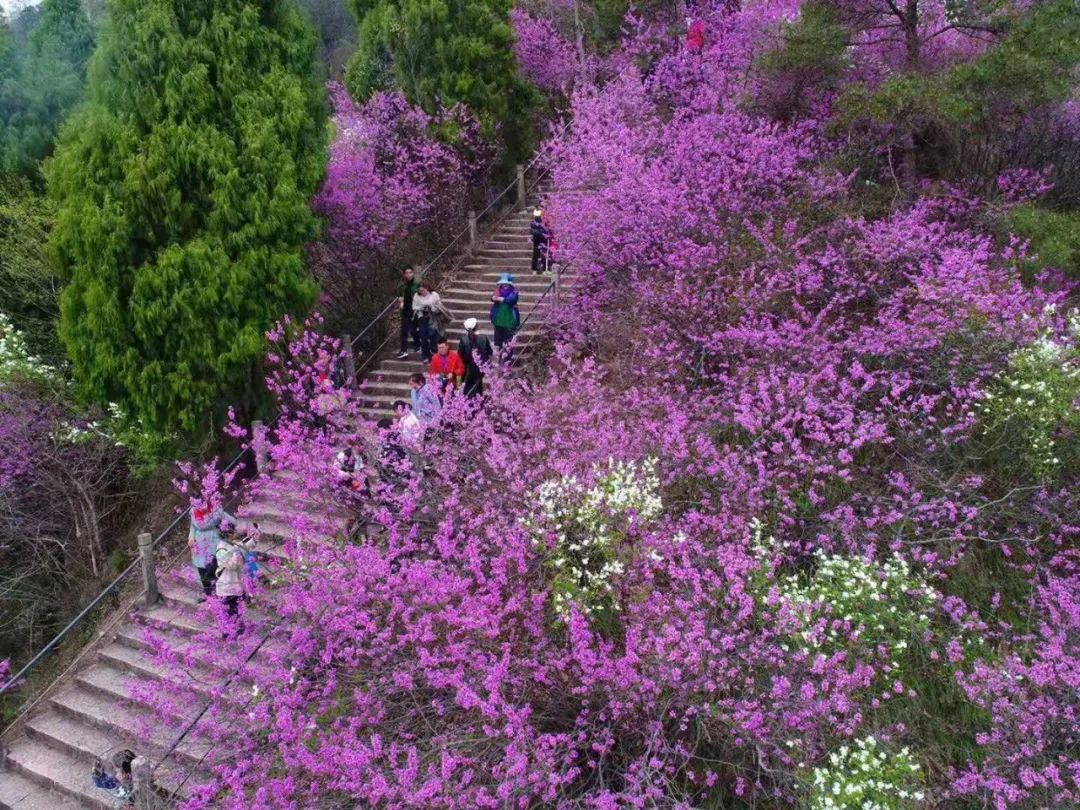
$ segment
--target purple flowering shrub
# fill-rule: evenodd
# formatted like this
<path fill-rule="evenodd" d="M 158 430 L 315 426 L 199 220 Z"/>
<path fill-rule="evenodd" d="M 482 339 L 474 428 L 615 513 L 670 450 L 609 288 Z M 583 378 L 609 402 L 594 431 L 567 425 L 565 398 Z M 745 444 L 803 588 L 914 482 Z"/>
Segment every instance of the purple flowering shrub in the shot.
<path fill-rule="evenodd" d="M 400 92 L 378 93 L 362 106 L 354 103 L 342 84 L 330 83 L 330 92 L 334 107 L 335 138 L 331 144 L 326 180 L 313 202 L 313 209 L 326 220 L 325 237 L 310 247 L 311 267 L 323 290 L 322 308 L 337 328 L 365 323 L 390 299 L 398 265 L 426 256 L 426 251 L 451 239 L 463 226 L 476 189 L 484 188 L 496 154 L 495 146 L 481 138 L 479 125 L 459 106 L 434 117 L 409 104 Z"/>
<path fill-rule="evenodd" d="M 544 92 L 559 94 L 567 93 L 581 68 L 574 45 L 560 34 L 550 20 L 532 16 L 525 9 L 515 8 L 509 14 L 516 38 L 514 52 L 521 74 Z"/>
<path fill-rule="evenodd" d="M 488 373 L 484 408 L 452 396 L 420 453 L 396 452 L 394 435 L 361 419 L 356 395 L 327 389 L 342 347 L 313 328 L 275 330 L 270 383 L 285 412 L 265 443 L 273 471 L 254 483 L 256 496 L 296 504 L 290 560 L 265 598 L 273 608 L 224 646 L 216 625 L 194 644 L 202 655 L 241 673 L 242 694 L 216 695 L 197 733 L 215 744 L 208 762 L 214 778 L 191 806 L 287 807 L 356 802 L 406 807 L 758 807 L 1059 806 L 1080 803 L 1075 672 L 1080 672 L 1076 467 L 1002 463 L 985 403 L 1038 341 L 1070 334 L 1069 291 L 1021 284 L 1022 248 L 980 231 L 981 200 L 949 187 L 871 217 L 816 119 L 780 126 L 736 104 L 761 26 L 774 26 L 783 8 L 717 12 L 701 53 L 642 24 L 628 47 L 651 50 L 647 75 L 628 68 L 605 90 L 578 85 L 571 96 L 574 127 L 552 150 L 554 186 L 580 193 L 552 197 L 545 210 L 576 275 L 551 320 L 555 342 L 544 374 Z M 353 446 L 376 474 L 362 497 L 337 485 L 334 455 Z M 1072 366 L 1061 364 L 1039 430 L 1062 440 Z M 164 716 L 182 694 L 160 696 Z"/>

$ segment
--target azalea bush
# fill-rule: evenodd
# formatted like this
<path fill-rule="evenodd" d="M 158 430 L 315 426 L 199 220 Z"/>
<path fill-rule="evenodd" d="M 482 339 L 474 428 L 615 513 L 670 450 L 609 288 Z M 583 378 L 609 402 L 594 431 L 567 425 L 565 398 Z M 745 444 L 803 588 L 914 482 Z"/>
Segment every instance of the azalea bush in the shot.
<path fill-rule="evenodd" d="M 786 603 L 799 617 L 804 628 L 799 635 L 808 648 L 834 652 L 851 644 L 873 647 L 881 645 L 898 653 L 908 646 L 908 638 L 920 636 L 929 628 L 938 593 L 912 572 L 909 563 L 897 555 L 881 563 L 837 555 L 828 555 L 819 548 L 814 555 L 814 569 L 808 580 L 799 574 L 789 574 L 777 581 L 777 598 Z"/>
<path fill-rule="evenodd" d="M 284 411 L 272 434 L 233 433 L 265 448 L 270 462 L 250 494 L 287 508 L 288 554 L 265 617 L 253 615 L 234 645 L 222 645 L 217 625 L 192 641 L 194 651 L 243 679 L 244 702 L 214 699 L 195 733 L 214 744 L 191 807 L 307 807 L 326 801 L 416 807 L 829 806 L 1037 806 L 1076 801 L 1077 543 L 1075 471 L 1040 480 L 987 464 L 984 398 L 1046 334 L 1061 339 L 1072 290 L 1058 283 L 1024 284 L 1021 245 L 985 231 L 987 202 L 964 187 L 938 187 L 893 205 L 868 205 L 864 181 L 847 169 L 822 119 L 805 110 L 781 126 L 747 103 L 757 56 L 795 12 L 791 3 L 731 5 L 695 3 L 706 30 L 704 48 L 691 49 L 669 8 L 629 20 L 616 74 L 604 88 L 576 82 L 570 98 L 573 125 L 550 148 L 555 194 L 545 207 L 575 274 L 549 317 L 552 341 L 546 368 L 490 370 L 483 404 L 451 395 L 419 454 L 398 447 L 393 430 L 364 420 L 354 392 L 327 393 L 344 348 L 315 321 L 271 332 L 270 385 Z M 351 446 L 374 474 L 364 497 L 339 487 L 334 458 Z M 183 696 L 159 689 L 164 718 Z"/>
<path fill-rule="evenodd" d="M 483 208 L 484 199 L 475 194 L 485 188 L 497 155 L 495 144 L 482 138 L 479 125 L 460 105 L 431 116 L 396 92 L 379 92 L 363 104 L 356 104 L 342 85 L 332 82 L 329 87 L 334 107 L 335 138 L 331 144 L 326 178 L 313 203 L 314 210 L 327 221 L 324 238 L 308 247 L 313 270 L 323 290 L 321 309 L 336 330 L 364 326 L 392 298 L 403 264 L 427 260 L 466 226 L 468 207 Z M 455 136 L 448 140 L 439 135 L 449 127 Z"/>

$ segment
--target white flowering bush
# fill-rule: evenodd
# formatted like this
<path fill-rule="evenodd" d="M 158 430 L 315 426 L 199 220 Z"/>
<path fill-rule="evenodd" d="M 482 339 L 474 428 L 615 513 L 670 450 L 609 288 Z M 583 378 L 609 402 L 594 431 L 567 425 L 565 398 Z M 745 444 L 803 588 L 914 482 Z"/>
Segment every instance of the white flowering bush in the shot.
<path fill-rule="evenodd" d="M 15 327 L 8 316 L 0 311 L 0 387 L 31 384 L 40 395 L 63 404 L 65 411 L 81 418 L 70 418 L 57 423 L 53 438 L 62 444 L 73 445 L 105 441 L 131 451 L 131 470 L 137 477 L 151 474 L 166 460 L 174 457 L 178 438 L 176 434 L 166 435 L 149 429 L 139 420 L 130 418 L 117 403 L 110 403 L 94 418 L 82 418 L 83 412 L 75 409 L 64 368 L 56 368 L 31 353 L 21 331 Z"/>
<path fill-rule="evenodd" d="M 53 367 L 31 353 L 22 333 L 14 325 L 7 315 L 0 311 L 0 385 L 10 384 L 15 381 L 25 380 L 56 385 L 62 381 L 62 375 Z"/>
<path fill-rule="evenodd" d="M 547 547 L 546 565 L 554 610 L 561 620 L 568 616 L 573 604 L 585 617 L 596 618 L 618 611 L 618 605 L 614 597 L 614 581 L 625 569 L 628 553 L 622 547 L 632 520 L 638 523 L 651 521 L 660 515 L 662 508 L 655 458 L 637 464 L 611 460 L 606 467 L 595 468 L 595 483 L 589 487 L 573 476 L 545 482 L 538 490 L 535 511 L 523 521 L 534 535 L 534 544 Z M 547 538 L 554 535 L 554 546 Z"/>
<path fill-rule="evenodd" d="M 807 582 L 797 575 L 787 575 L 778 580 L 779 594 L 803 617 L 805 629 L 801 633 L 802 639 L 812 648 L 831 651 L 855 642 L 862 646 L 884 644 L 894 651 L 903 651 L 907 646 L 907 638 L 921 633 L 929 627 L 931 613 L 938 597 L 937 592 L 912 571 L 909 563 L 896 554 L 882 564 L 875 561 L 839 555 L 828 555 L 819 549 L 816 553 L 817 568 Z"/>
<path fill-rule="evenodd" d="M 929 629 L 940 594 L 898 554 L 882 562 L 851 556 L 828 554 L 820 548 L 815 553 L 815 565 L 810 573 L 789 573 L 770 576 L 778 545 L 774 538 L 765 536 L 761 523 L 754 520 L 751 548 L 760 565 L 751 580 L 760 600 L 772 604 L 787 604 L 799 627 L 793 634 L 808 652 L 830 653 L 847 648 L 871 649 L 884 644 L 898 659 L 909 646 L 909 640 Z M 898 673 L 901 663 L 893 659 L 890 671 Z"/>
<path fill-rule="evenodd" d="M 1065 333 L 1060 337 L 1044 334 L 1037 340 L 1013 353 L 1006 368 L 1000 372 L 977 406 L 987 433 L 1001 448 L 1001 454 L 1010 464 L 1019 459 L 1038 478 L 1051 477 L 1076 466 L 1080 460 L 1080 310 L 1073 310 L 1067 316 Z"/>
<path fill-rule="evenodd" d="M 810 786 L 811 794 L 808 805 L 813 810 L 899 810 L 920 806 L 926 796 L 921 789 L 922 779 L 920 768 L 906 747 L 890 752 L 871 735 L 848 744 L 843 745 L 829 755 L 829 766 L 812 769 Z"/>

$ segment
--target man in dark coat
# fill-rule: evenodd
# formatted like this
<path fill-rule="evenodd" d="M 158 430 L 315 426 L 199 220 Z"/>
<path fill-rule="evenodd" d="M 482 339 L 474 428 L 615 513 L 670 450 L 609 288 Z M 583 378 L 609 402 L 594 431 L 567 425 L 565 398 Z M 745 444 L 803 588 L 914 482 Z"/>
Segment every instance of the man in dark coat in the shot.
<path fill-rule="evenodd" d="M 534 218 L 530 225 L 530 233 L 532 241 L 532 255 L 531 268 L 534 275 L 543 272 L 542 258 L 551 233 L 543 222 L 541 209 L 537 208 L 534 212 Z"/>
<path fill-rule="evenodd" d="M 477 334 L 477 319 L 469 318 L 464 323 L 466 332 L 459 342 L 458 351 L 465 365 L 464 387 L 465 395 L 470 398 L 483 393 L 483 372 L 481 366 L 490 362 L 494 353 L 490 340 L 486 336 Z"/>

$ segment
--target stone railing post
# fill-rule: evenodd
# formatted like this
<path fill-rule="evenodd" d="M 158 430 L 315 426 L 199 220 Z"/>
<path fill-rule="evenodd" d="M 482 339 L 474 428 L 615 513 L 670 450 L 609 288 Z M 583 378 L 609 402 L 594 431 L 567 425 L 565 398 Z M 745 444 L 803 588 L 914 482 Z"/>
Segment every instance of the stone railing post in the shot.
<path fill-rule="evenodd" d="M 470 210 L 468 214 L 469 240 L 470 251 L 475 251 L 478 241 L 478 225 L 476 212 Z"/>
<path fill-rule="evenodd" d="M 153 788 L 151 763 L 149 759 L 139 756 L 131 762 L 134 794 L 134 804 L 137 810 L 156 810 L 155 794 Z"/>
<path fill-rule="evenodd" d="M 523 165 L 519 164 L 516 166 L 517 180 L 517 203 L 519 208 L 524 208 L 526 205 L 526 193 L 525 170 Z"/>
<path fill-rule="evenodd" d="M 253 446 L 256 463 L 256 473 L 260 474 L 264 472 L 268 472 L 268 456 L 262 434 L 263 430 L 263 422 L 256 419 L 253 423 Z"/>
<path fill-rule="evenodd" d="M 138 535 L 138 545 L 144 582 L 144 589 L 145 605 L 149 607 L 155 604 L 159 598 L 159 593 L 156 575 L 152 534 L 143 532 Z"/>

